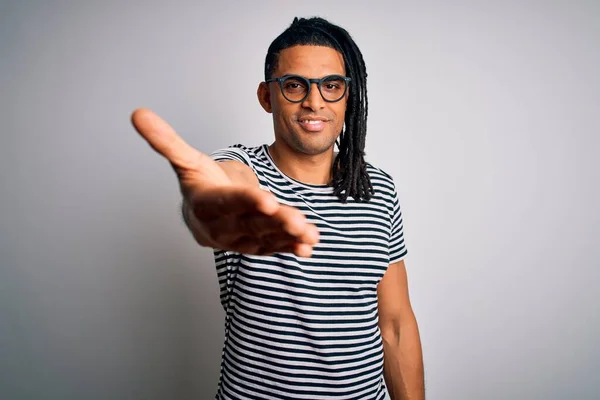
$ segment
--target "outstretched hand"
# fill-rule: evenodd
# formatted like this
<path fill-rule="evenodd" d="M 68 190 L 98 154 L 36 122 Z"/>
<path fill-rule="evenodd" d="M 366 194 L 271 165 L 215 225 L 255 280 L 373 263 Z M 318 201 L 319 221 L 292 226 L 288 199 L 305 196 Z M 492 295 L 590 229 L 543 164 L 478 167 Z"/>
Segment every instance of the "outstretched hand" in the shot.
<path fill-rule="evenodd" d="M 132 115 L 131 119 L 135 128 L 153 149 L 169 161 L 177 175 L 183 199 L 183 210 L 186 221 L 196 241 L 203 246 L 249 254 L 262 255 L 280 252 L 289 252 L 306 258 L 311 255 L 313 245 L 318 242 L 318 232 L 316 226 L 307 222 L 306 217 L 297 209 L 278 203 L 275 197 L 270 193 L 249 182 L 241 182 L 237 177 L 230 174 L 216 161 L 187 144 L 167 123 L 151 111 L 146 109 L 137 109 Z"/>

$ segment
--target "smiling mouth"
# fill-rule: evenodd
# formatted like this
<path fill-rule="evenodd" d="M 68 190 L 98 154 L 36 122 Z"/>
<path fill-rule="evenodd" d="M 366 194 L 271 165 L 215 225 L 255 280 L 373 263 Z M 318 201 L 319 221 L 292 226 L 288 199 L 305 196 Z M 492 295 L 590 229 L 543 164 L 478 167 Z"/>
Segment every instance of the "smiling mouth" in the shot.
<path fill-rule="evenodd" d="M 316 124 L 325 122 L 327 121 L 322 120 L 318 120 L 302 119 L 304 120 L 299 120 L 300 123 L 312 124 Z"/>
<path fill-rule="evenodd" d="M 324 130 L 326 125 L 327 121 L 322 119 L 299 119 L 298 122 L 302 129 L 309 132 L 320 132 Z"/>

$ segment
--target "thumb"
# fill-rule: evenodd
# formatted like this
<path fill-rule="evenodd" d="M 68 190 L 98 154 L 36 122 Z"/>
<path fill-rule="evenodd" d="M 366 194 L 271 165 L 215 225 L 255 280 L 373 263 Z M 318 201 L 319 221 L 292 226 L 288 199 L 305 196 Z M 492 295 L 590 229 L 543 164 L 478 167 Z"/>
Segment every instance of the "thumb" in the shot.
<path fill-rule="evenodd" d="M 141 108 L 136 110 L 132 113 L 131 120 L 133 125 L 137 131 L 148 143 L 154 150 L 166 158 L 175 168 L 186 169 L 191 169 L 198 165 L 204 155 L 185 142 L 167 122 L 150 110 Z"/>

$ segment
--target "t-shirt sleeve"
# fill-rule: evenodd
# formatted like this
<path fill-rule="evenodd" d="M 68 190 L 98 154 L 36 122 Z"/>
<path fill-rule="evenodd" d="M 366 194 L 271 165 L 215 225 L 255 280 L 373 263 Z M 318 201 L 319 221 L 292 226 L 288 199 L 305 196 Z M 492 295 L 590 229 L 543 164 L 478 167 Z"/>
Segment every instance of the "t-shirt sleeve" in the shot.
<path fill-rule="evenodd" d="M 265 179 L 264 174 L 261 170 L 261 162 L 257 158 L 253 148 L 249 148 L 241 144 L 235 144 L 231 146 L 223 149 L 216 150 L 208 155 L 213 159 L 218 162 L 235 160 L 243 163 L 252 169 L 258 180 L 260 188 L 267 191 L 270 191 L 267 179 Z"/>
<path fill-rule="evenodd" d="M 403 219 L 398 194 L 395 187 L 393 192 L 392 213 L 392 218 L 389 249 L 389 263 L 391 264 L 403 260 L 407 254 L 407 249 L 405 244 L 403 226 Z"/>
<path fill-rule="evenodd" d="M 251 167 L 252 167 L 252 163 L 250 157 L 241 145 L 234 145 L 227 148 L 217 150 L 211 153 L 210 156 L 213 160 L 218 161 L 229 161 L 234 160 L 239 161 Z"/>

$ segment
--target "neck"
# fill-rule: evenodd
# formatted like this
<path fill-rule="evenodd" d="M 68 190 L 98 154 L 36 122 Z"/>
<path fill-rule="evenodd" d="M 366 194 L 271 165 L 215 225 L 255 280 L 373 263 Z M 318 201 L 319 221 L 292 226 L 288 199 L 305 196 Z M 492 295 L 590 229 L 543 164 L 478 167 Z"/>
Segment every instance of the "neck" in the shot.
<path fill-rule="evenodd" d="M 315 185 L 321 185 L 330 184 L 332 180 L 332 168 L 334 157 L 334 147 L 323 153 L 315 155 L 310 155 L 297 152 L 289 149 L 276 140 L 273 144 L 269 146 L 269 152 L 279 170 L 288 176 L 303 183 Z"/>

